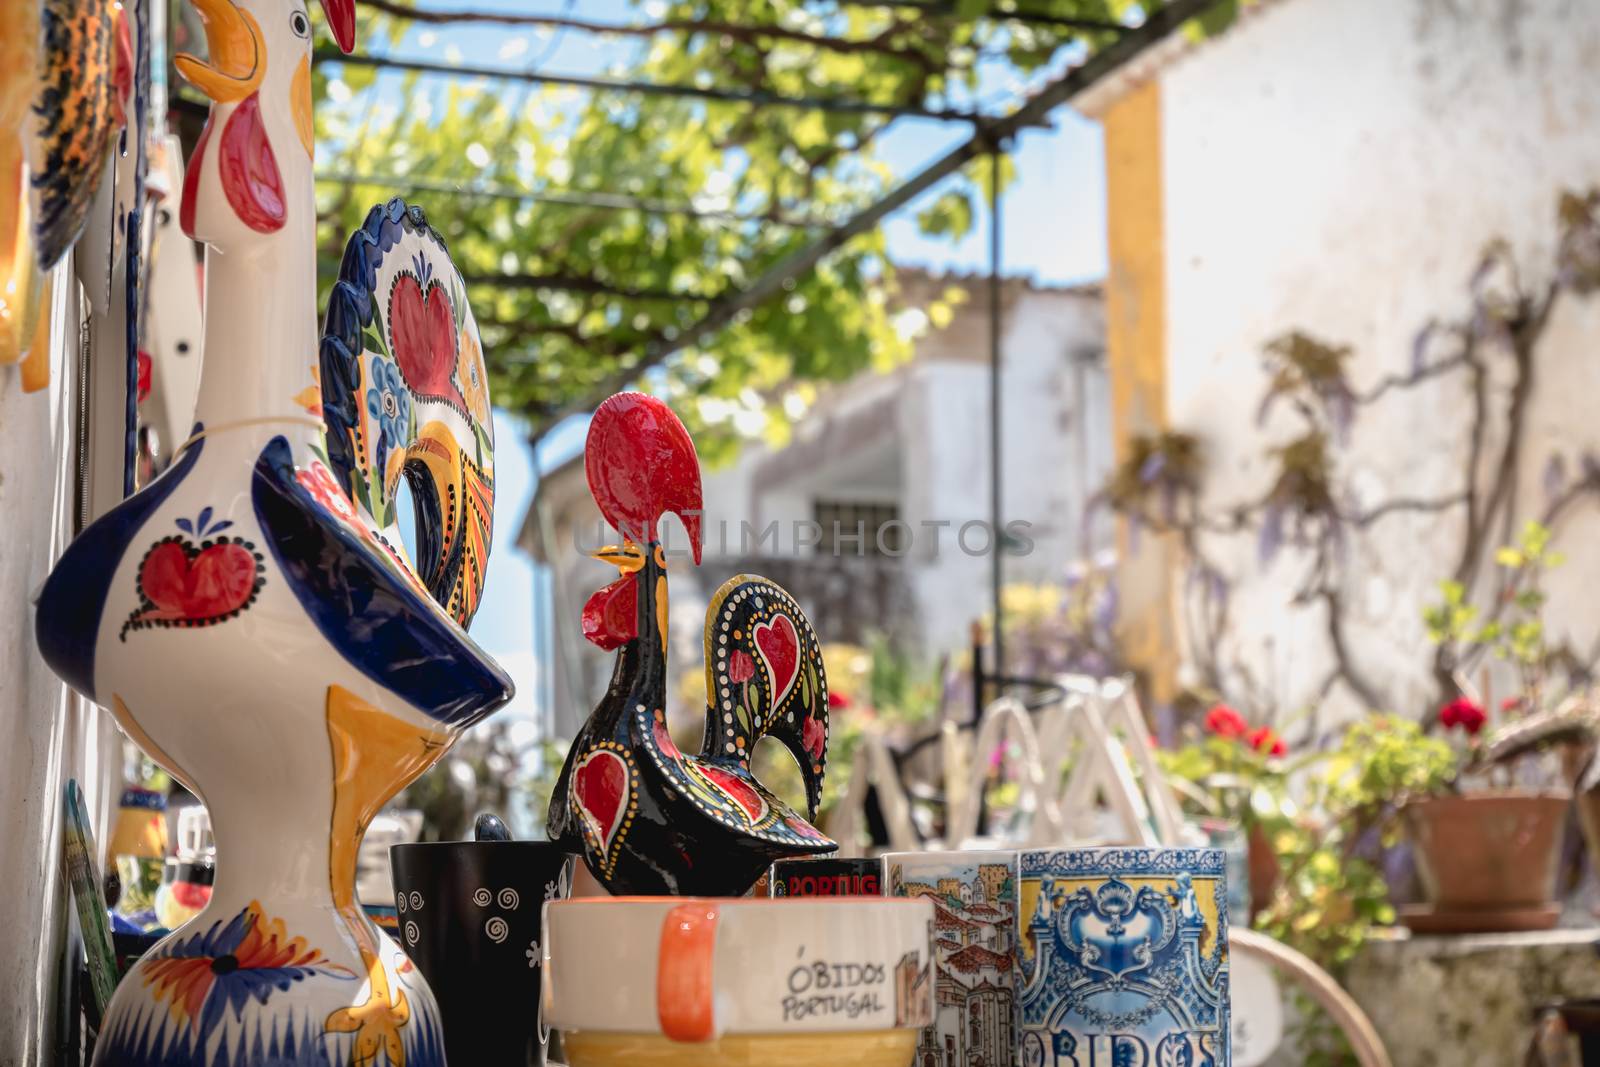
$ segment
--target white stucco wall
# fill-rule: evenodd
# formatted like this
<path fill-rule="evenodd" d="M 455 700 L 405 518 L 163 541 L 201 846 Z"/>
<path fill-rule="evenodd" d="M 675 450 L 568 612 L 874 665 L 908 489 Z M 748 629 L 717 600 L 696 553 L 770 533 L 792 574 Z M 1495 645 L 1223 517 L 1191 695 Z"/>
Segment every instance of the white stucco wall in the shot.
<path fill-rule="evenodd" d="M 109 716 L 68 692 L 38 657 L 33 632 L 33 599 L 64 542 L 74 495 L 74 376 L 66 353 L 75 348 L 76 330 L 63 327 L 78 314 L 63 302 L 59 307 L 49 390 L 24 394 L 17 368 L 0 366 L 0 603 L 7 605 L 0 613 L 0 900 L 5 901 L 6 921 L 0 923 L 0 1065 L 39 1065 L 56 1062 L 58 987 L 64 958 L 68 892 L 60 872 L 62 789 L 68 777 L 79 778 L 102 849 L 115 803 L 113 775 L 120 766 L 118 736 Z M 57 290 L 71 273 L 57 271 Z"/>
<path fill-rule="evenodd" d="M 1172 64 L 1161 74 L 1168 307 L 1168 403 L 1173 426 L 1200 434 L 1209 455 L 1209 498 L 1213 503 L 1250 499 L 1265 490 L 1264 443 L 1287 438 L 1288 420 L 1258 431 L 1253 418 L 1265 384 L 1259 356 L 1264 342 L 1294 327 L 1355 348 L 1352 377 L 1360 388 L 1409 366 L 1413 336 L 1431 316 L 1457 320 L 1467 312 L 1467 281 L 1486 242 L 1507 238 L 1530 285 L 1541 285 L 1552 268 L 1557 193 L 1600 184 L 1600 3 L 1574 0 L 1274 0 Z M 1401 710 L 1420 714 L 1429 698 L 1428 647 L 1418 615 L 1458 551 L 1459 520 L 1404 515 L 1384 522 L 1350 559 L 1351 643 L 1355 655 Z M 1392 496 L 1435 497 L 1459 490 L 1468 409 L 1459 384 L 1396 393 L 1360 416 L 1345 466 L 1367 502 Z M 1300 572 L 1292 552 L 1262 570 L 1252 541 L 1238 539 L 1222 553 L 1235 577 L 1236 653 L 1279 709 L 1292 710 L 1308 699 L 1329 665 L 1320 609 L 1290 609 L 1284 591 Z M 1575 470 L 1581 451 L 1600 448 L 1600 423 L 1591 415 L 1600 390 L 1600 303 L 1565 299 L 1541 347 L 1518 516 L 1542 507 L 1541 472 L 1555 451 Z M 1557 533 L 1571 560 L 1556 585 L 1552 611 L 1559 628 L 1588 648 L 1597 621 L 1590 592 L 1600 575 L 1600 518 L 1590 506 Z"/>
<path fill-rule="evenodd" d="M 1098 538 L 1084 544 L 1085 507 L 1110 466 L 1109 394 L 1103 355 L 1103 323 L 1099 298 L 1064 299 L 1048 292 L 1024 294 L 1008 315 L 1003 339 L 1002 417 L 1003 521 L 1030 523 L 1026 535 L 1035 543 L 1026 555 L 1006 555 L 1003 568 L 1006 583 L 1061 583 L 1070 565 L 1108 540 L 1105 524 L 1097 524 Z M 907 452 L 907 520 L 949 520 L 952 525 L 941 532 L 937 558 L 918 559 L 910 574 L 924 615 L 923 637 L 930 654 L 966 646 L 969 624 L 991 608 L 990 558 L 964 553 L 956 540 L 962 523 L 990 517 L 989 368 L 979 363 L 930 362 L 918 367 L 908 398 Z M 984 551 L 985 533 L 974 529 L 967 542 L 975 551 Z"/>

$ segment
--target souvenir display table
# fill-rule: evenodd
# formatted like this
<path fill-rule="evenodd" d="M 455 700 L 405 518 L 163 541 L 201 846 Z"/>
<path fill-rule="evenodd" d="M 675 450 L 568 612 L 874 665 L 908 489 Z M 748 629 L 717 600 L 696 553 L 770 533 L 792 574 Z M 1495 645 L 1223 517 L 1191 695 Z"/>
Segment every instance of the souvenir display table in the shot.
<path fill-rule="evenodd" d="M 431 214 L 397 197 L 374 205 L 351 235 L 319 307 L 312 24 L 302 0 L 190 0 L 205 31 L 205 56 L 178 55 L 174 66 L 207 101 L 207 123 L 185 167 L 168 150 L 162 223 L 205 249 L 202 368 L 175 441 L 128 456 L 122 492 L 83 523 L 37 594 L 33 632 L 44 662 L 206 805 L 217 849 L 190 848 L 164 930 L 117 974 L 83 797 L 68 786 L 67 860 L 89 972 L 84 985 L 96 1067 L 515 1067 L 542 1063 L 549 1034 L 559 1031 L 567 1067 L 733 1067 L 786 1062 L 885 1067 L 1058 1067 L 1118 1064 L 1219 1067 L 1232 1063 L 1229 860 L 1222 849 L 1186 846 L 1175 802 L 1143 806 L 1131 792 L 1160 773 L 1147 749 L 1130 764 L 1110 726 L 1146 732 L 1128 694 L 1114 720 L 1080 711 L 1053 720 L 1107 757 L 1042 812 L 1027 847 L 918 851 L 910 841 L 880 859 L 846 858 L 818 823 L 833 725 L 821 640 L 794 596 L 759 574 L 721 575 L 704 616 L 705 729 L 699 751 L 682 751 L 667 730 L 669 570 L 663 520 L 674 514 L 701 564 L 701 466 L 688 430 L 665 400 L 627 391 L 600 403 L 589 425 L 584 464 L 592 499 L 618 538 L 592 555 L 616 571 L 582 609 L 583 636 L 616 658 L 611 683 L 576 735 L 549 800 L 546 841 L 515 841 L 491 824 L 473 841 L 395 846 L 393 907 L 365 910 L 356 890 L 358 848 L 370 823 L 393 797 L 514 696 L 510 677 L 467 633 L 482 599 L 494 528 L 495 446 L 488 370 L 465 279 Z M 42 88 L 62 124 L 42 136 L 39 217 L 16 231 L 30 325 L 44 312 L 44 274 L 84 233 L 104 159 L 118 180 L 101 304 L 137 321 L 148 139 L 150 28 L 112 5 L 46 0 L 39 59 L 7 82 L 6 107 Z M 1080 848 L 1071 826 L 1103 793 L 1120 798 L 1128 845 Z M 982 750 L 1012 731 L 1034 756 L 1033 790 L 1048 785 L 1029 714 L 1003 699 L 979 736 Z M 755 749 L 768 738 L 795 758 L 804 794 L 791 805 L 756 775 Z M 345 54 L 358 43 L 353 0 L 321 0 L 329 29 Z M 1448 969 L 1422 952 L 1389 981 L 1423 990 Z M 956 847 L 978 831 L 981 782 L 950 814 Z M 110 161 L 114 127 L 133 123 L 135 151 Z M 416 518 L 412 549 L 399 526 L 403 477 Z"/>

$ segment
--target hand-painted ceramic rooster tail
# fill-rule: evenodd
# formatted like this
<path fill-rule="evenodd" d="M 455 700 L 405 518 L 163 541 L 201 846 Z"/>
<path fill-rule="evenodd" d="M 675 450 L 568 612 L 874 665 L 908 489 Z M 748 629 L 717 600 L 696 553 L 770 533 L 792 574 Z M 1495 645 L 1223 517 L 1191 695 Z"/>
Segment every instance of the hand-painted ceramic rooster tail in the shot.
<path fill-rule="evenodd" d="M 746 891 L 775 858 L 833 852 L 834 844 L 753 777 L 749 762 L 757 740 L 769 735 L 781 741 L 798 760 L 806 780 L 808 817 L 814 819 L 821 796 L 828 729 L 826 684 L 818 642 L 802 610 L 786 592 L 763 577 L 736 575 L 716 592 L 708 612 L 704 639 L 708 699 L 705 742 L 698 756 L 686 756 L 675 747 L 665 725 L 667 601 L 666 561 L 657 524 L 670 510 L 683 520 L 699 563 L 701 490 L 698 460 L 686 428 L 663 402 L 642 394 L 624 393 L 610 398 L 597 410 L 586 441 L 586 471 L 591 491 L 604 517 L 623 536 L 623 544 L 602 549 L 595 557 L 618 566 L 622 577 L 590 598 L 582 617 L 585 636 L 603 649 L 619 649 L 611 685 L 573 744 L 551 800 L 550 835 L 582 851 L 593 875 L 615 894 L 738 895 Z"/>
<path fill-rule="evenodd" d="M 210 807 L 220 858 L 208 909 L 152 948 L 121 982 L 101 1028 L 94 1062 L 102 1067 L 435 1067 L 444 1057 L 433 994 L 399 949 L 366 919 L 353 892 L 357 848 L 368 821 L 392 795 L 436 761 L 459 733 L 510 698 L 510 679 L 466 636 L 488 546 L 493 455 L 477 334 L 455 267 L 420 213 L 398 204 L 379 209 L 351 243 L 320 350 L 332 375 L 327 439 L 318 373 L 309 19 L 303 0 L 194 0 L 205 21 L 209 60 L 180 56 L 176 65 L 213 103 L 185 181 L 180 217 L 188 234 L 207 245 L 202 377 L 194 429 L 166 473 L 86 528 L 66 550 L 40 596 L 36 631 L 44 659 L 78 691 L 112 709 L 122 727 Z M 402 472 L 410 478 L 419 518 L 418 561 L 407 560 L 388 506 Z M 354 33 L 349 0 L 323 0 L 337 37 L 348 50 Z"/>

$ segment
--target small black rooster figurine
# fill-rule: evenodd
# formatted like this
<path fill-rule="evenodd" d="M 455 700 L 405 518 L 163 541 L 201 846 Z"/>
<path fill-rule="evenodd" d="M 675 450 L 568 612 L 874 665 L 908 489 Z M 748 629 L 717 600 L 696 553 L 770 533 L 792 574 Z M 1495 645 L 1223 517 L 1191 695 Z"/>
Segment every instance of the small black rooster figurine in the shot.
<path fill-rule="evenodd" d="M 717 590 L 708 610 L 705 632 L 707 700 L 705 740 L 699 755 L 684 755 L 670 738 L 665 724 L 667 599 L 666 563 L 657 524 L 668 510 L 682 518 L 698 565 L 700 557 L 700 471 L 693 443 L 681 422 L 663 402 L 643 394 L 623 392 L 608 399 L 595 413 L 586 442 L 586 471 L 593 498 L 624 541 L 594 554 L 618 567 L 622 577 L 591 597 L 582 614 L 585 637 L 602 648 L 620 650 L 608 691 L 580 730 L 554 789 L 548 819 L 550 836 L 582 852 L 593 875 L 613 894 L 739 896 L 778 858 L 832 852 L 837 846 L 753 777 L 749 763 L 757 740 L 768 735 L 783 743 L 800 764 L 806 784 L 808 817 L 814 819 L 821 797 L 828 731 L 828 700 L 820 648 L 808 620 L 790 595 L 764 577 L 737 575 Z"/>

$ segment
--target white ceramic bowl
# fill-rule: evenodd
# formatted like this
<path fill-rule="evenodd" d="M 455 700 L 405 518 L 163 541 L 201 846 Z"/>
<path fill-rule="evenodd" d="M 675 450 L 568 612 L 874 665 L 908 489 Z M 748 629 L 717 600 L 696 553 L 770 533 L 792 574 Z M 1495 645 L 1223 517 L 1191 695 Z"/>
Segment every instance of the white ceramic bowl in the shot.
<path fill-rule="evenodd" d="M 927 901 L 874 898 L 785 898 L 769 899 L 617 898 L 553 901 L 545 907 L 543 1008 L 547 1024 L 562 1031 L 569 1067 L 751 1067 L 782 1064 L 849 1063 L 865 1067 L 905 1067 L 932 1012 L 931 907 Z"/>

